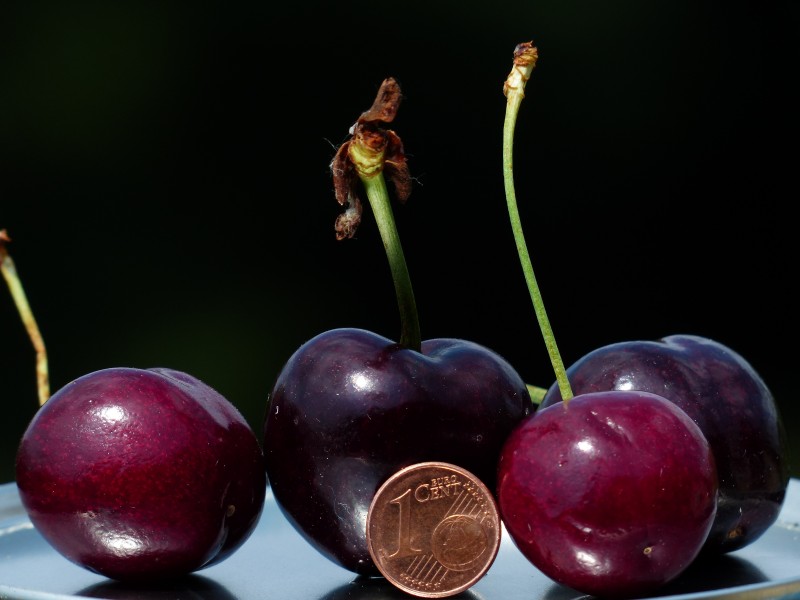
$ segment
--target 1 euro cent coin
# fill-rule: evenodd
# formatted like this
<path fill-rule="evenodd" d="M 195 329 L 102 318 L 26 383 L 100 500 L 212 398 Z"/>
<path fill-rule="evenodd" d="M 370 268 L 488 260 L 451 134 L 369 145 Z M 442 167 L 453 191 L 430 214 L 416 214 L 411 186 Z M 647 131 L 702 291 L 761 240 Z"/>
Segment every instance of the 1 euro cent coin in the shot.
<path fill-rule="evenodd" d="M 494 497 L 485 485 L 471 473 L 456 465 L 439 462 L 425 462 L 409 466 L 395 473 L 380 487 L 372 501 L 367 518 L 367 539 L 371 557 L 384 577 L 401 590 L 422 598 L 441 598 L 457 594 L 469 588 L 483 576 L 494 561 L 500 545 L 501 523 Z"/>

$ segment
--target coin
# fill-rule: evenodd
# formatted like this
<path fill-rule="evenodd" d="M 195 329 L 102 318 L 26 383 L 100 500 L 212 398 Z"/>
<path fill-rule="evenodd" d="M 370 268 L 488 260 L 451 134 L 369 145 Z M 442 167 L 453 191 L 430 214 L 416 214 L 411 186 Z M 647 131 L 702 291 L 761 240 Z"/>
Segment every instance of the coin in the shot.
<path fill-rule="evenodd" d="M 493 495 L 480 480 L 468 471 L 453 464 L 438 462 L 425 462 L 412 465 L 396 472 L 379 488 L 371 503 L 367 518 L 367 538 L 370 554 L 381 574 L 395 586 L 415 596 L 426 598 L 440 598 L 454 595 L 471 587 L 485 574 L 495 559 L 500 545 L 501 525 L 498 511 Z"/>

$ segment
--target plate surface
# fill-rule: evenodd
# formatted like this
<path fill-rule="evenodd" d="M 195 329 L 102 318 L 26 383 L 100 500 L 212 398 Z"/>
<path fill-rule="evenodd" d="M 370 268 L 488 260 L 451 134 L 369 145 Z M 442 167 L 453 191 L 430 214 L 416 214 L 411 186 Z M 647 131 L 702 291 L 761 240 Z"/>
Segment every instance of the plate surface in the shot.
<path fill-rule="evenodd" d="M 20 502 L 14 483 L 0 484 L 0 599 L 29 600 L 59 600 L 77 596 L 115 600 L 244 600 L 252 598 L 262 600 L 407 600 L 411 598 L 381 578 L 363 579 L 339 567 L 317 553 L 291 526 L 281 513 L 269 491 L 263 515 L 251 538 L 231 557 L 176 584 L 159 588 L 138 589 L 118 584 L 72 564 L 51 548 L 31 525 Z M 792 479 L 780 518 L 759 540 L 740 550 L 694 568 L 660 591 L 659 596 L 679 600 L 709 599 L 766 600 L 775 598 L 800 599 L 800 480 Z M 489 572 L 470 589 L 455 597 L 461 600 L 570 600 L 585 597 L 575 591 L 554 583 L 535 568 L 521 555 L 504 530 L 500 550 Z"/>

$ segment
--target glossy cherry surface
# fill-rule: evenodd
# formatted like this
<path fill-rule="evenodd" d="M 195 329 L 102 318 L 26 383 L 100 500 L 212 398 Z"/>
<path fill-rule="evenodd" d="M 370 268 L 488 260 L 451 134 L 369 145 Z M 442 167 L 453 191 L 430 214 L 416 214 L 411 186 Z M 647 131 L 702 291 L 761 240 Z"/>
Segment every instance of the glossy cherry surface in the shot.
<path fill-rule="evenodd" d="M 685 413 L 664 398 L 649 393 L 612 391 L 574 396 L 567 405 L 560 404 L 536 411 L 516 428 L 505 445 L 499 463 L 497 495 L 500 512 L 509 534 L 522 553 L 547 576 L 580 592 L 607 597 L 623 597 L 650 592 L 679 575 L 697 556 L 711 527 L 716 508 L 717 480 L 713 457 L 705 437 Z"/>
<path fill-rule="evenodd" d="M 179 577 L 227 558 L 251 535 L 263 508 L 266 486 L 263 455 L 257 438 L 238 410 L 216 391 L 186 373 L 165 369 L 112 368 L 91 373 L 72 381 L 53 395 L 36 414 L 22 437 L 17 456 L 17 482 L 23 504 L 37 530 L 62 555 L 85 568 L 111 578 L 136 582 Z"/>
<path fill-rule="evenodd" d="M 657 341 L 633 341 L 611 344 L 588 353 L 566 369 L 574 394 L 608 390 L 643 390 L 663 396 L 682 408 L 699 426 L 711 445 L 718 469 L 720 490 L 717 516 L 704 552 L 723 553 L 738 549 L 759 538 L 776 519 L 783 502 L 789 478 L 785 432 L 773 396 L 760 376 L 742 356 L 716 341 L 699 336 L 673 335 Z M 552 385 L 540 406 L 545 407 L 562 400 L 557 385 Z"/>
<path fill-rule="evenodd" d="M 366 538 L 367 510 L 379 486 L 398 469 L 422 461 L 445 461 L 469 470 L 493 489 L 501 446 L 515 425 L 528 413 L 531 402 L 525 383 L 503 358 L 483 346 L 464 340 L 444 339 L 423 341 L 421 353 L 405 348 L 377 334 L 359 329 L 334 329 L 316 336 L 298 349 L 283 368 L 273 388 L 264 429 L 264 447 L 269 478 L 276 501 L 292 523 L 317 550 L 341 566 L 360 574 L 379 574 L 369 554 Z"/>

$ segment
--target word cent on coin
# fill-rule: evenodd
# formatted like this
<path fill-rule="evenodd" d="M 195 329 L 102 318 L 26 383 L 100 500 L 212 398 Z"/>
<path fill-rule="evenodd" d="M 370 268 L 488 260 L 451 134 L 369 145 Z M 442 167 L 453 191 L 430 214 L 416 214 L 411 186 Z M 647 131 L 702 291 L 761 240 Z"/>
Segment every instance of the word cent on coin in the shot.
<path fill-rule="evenodd" d="M 384 577 L 401 590 L 423 598 L 440 598 L 457 594 L 469 588 L 483 576 L 492 564 L 499 548 L 501 531 L 500 518 L 493 496 L 486 486 L 471 473 L 455 465 L 439 462 L 424 462 L 407 467 L 397 472 L 380 487 L 371 504 L 367 519 L 367 539 L 371 557 Z"/>

